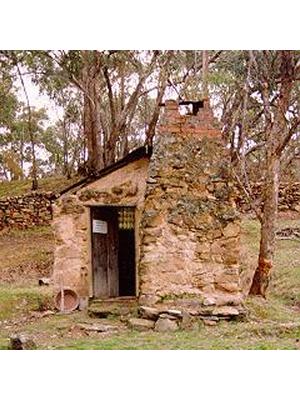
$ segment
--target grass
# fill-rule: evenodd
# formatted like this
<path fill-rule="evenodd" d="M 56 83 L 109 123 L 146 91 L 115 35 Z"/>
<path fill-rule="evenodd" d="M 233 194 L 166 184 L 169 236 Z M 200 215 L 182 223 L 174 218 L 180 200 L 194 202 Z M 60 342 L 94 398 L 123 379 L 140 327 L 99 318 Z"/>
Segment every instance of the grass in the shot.
<path fill-rule="evenodd" d="M 116 333 L 87 333 L 76 328 L 78 324 L 97 322 L 89 317 L 83 312 L 78 312 L 63 315 L 57 314 L 37 319 L 25 319 L 34 310 L 43 309 L 51 299 L 48 289 L 27 284 L 23 285 L 0 285 L 0 349 L 7 348 L 9 334 L 16 331 L 33 335 L 40 349 L 143 349 L 255 349 L 261 350 L 276 349 L 300 349 L 300 310 L 297 306 L 300 299 L 300 259 L 299 240 L 277 240 L 274 272 L 267 299 L 253 297 L 246 300 L 245 306 L 248 311 L 247 316 L 244 321 L 228 322 L 220 322 L 215 326 L 206 326 L 200 321 L 195 323 L 192 329 L 185 331 L 180 330 L 172 333 L 140 332 L 126 329 L 124 325 L 120 324 L 120 331 Z M 53 239 L 49 230 L 37 228 L 27 232 L 13 232 L 9 236 L 1 237 L 2 243 L 0 250 L 0 268 L 6 261 L 6 248 L 12 240 L 13 245 L 10 249 L 10 253 L 17 253 L 14 249 L 18 249 L 19 253 L 11 262 L 15 269 L 21 263 L 26 263 L 30 258 L 42 260 L 44 256 L 35 254 L 33 247 L 28 253 L 27 248 L 33 240 L 40 249 L 47 249 Z M 249 268 L 255 269 L 259 242 L 259 225 L 256 220 L 244 219 L 242 226 L 242 253 L 244 281 L 246 282 Z M 294 226 L 300 226 L 300 222 L 296 220 L 279 220 L 279 227 Z M 12 320 L 15 324 L 4 324 L 5 329 L 1 329 L 1 320 Z M 108 324 L 118 323 L 113 319 L 104 321 Z"/>
<path fill-rule="evenodd" d="M 300 303 L 300 240 L 277 240 L 277 249 L 275 255 L 275 267 L 271 286 L 270 290 L 271 296 L 279 301 L 281 301 L 290 306 Z M 300 227 L 300 221 L 290 221 L 287 225 L 287 222 L 281 220 L 278 227 L 283 228 L 287 226 L 296 227 Z"/>
<path fill-rule="evenodd" d="M 220 350 L 233 349 L 237 350 L 242 349 L 289 349 L 294 350 L 299 348 L 297 340 L 299 336 L 299 328 L 287 333 L 279 333 L 271 329 L 267 332 L 256 329 L 250 329 L 249 325 L 241 327 L 240 323 L 232 323 L 224 325 L 220 324 L 217 328 L 199 327 L 199 330 L 189 331 L 179 331 L 175 333 L 158 333 L 154 332 L 148 333 L 128 332 L 101 339 L 84 339 L 74 340 L 69 343 L 62 346 L 52 347 L 59 349 L 74 349 L 85 350 L 89 349 L 100 350 L 111 350 L 115 349 L 124 350 Z"/>
<path fill-rule="evenodd" d="M 274 260 L 274 269 L 268 293 L 268 299 L 275 304 L 287 306 L 292 306 L 300 301 L 300 241 L 295 239 L 293 240 L 286 240 L 276 239 L 276 248 Z M 246 276 L 244 276 L 245 281 L 248 281 L 248 286 L 251 282 L 252 273 L 249 274 L 249 270 L 253 272 L 256 266 L 257 262 L 259 247 L 259 225 L 256 220 L 244 219 L 242 225 L 242 236 L 241 240 L 242 246 L 242 270 Z M 278 222 L 278 229 L 289 227 L 300 227 L 300 219 L 296 220 L 288 220 L 280 219 Z"/>
<path fill-rule="evenodd" d="M 33 181 L 26 179 L 24 180 L 7 182 L 7 181 L 0 182 L 0 198 L 11 196 L 18 196 L 26 194 L 31 192 L 31 186 Z M 55 191 L 53 192 L 59 191 L 64 188 L 76 182 L 80 178 L 76 177 L 69 179 L 65 178 L 67 177 L 57 176 L 52 177 L 40 179 L 38 181 L 39 186 L 38 191 L 50 191 L 48 192 Z"/>
<path fill-rule="evenodd" d="M 47 309 L 52 302 L 52 297 L 50 291 L 43 288 L 37 287 L 14 287 L 13 289 L 8 285 L 0 285 L 0 321 L 7 320 L 12 320 L 21 316 L 23 316 L 32 311 L 41 311 Z"/>

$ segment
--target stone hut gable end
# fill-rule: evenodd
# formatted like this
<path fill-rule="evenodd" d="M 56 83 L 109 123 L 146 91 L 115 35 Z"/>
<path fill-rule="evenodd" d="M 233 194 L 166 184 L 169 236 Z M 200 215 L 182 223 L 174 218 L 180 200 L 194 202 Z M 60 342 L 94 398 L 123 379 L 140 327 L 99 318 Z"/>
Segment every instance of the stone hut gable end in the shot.
<path fill-rule="evenodd" d="M 91 207 L 104 206 L 115 207 L 132 206 L 135 210 L 136 231 L 140 221 L 144 198 L 149 160 L 149 155 L 146 150 L 139 149 L 134 156 L 130 156 L 100 174 L 102 176 L 90 178 L 76 187 L 72 188 L 61 196 L 54 206 L 54 214 L 53 221 L 56 243 L 54 255 L 53 283 L 55 291 L 59 291 L 63 276 L 63 286 L 75 290 L 81 298 L 93 297 L 93 280 L 91 245 Z M 136 241 L 136 256 L 138 259 L 139 235 L 135 235 Z"/>

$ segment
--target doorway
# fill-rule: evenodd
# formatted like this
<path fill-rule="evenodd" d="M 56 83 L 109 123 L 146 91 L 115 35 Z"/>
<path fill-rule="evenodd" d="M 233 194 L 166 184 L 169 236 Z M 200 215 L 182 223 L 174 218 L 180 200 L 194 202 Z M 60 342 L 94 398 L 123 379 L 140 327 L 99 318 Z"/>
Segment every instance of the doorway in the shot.
<path fill-rule="evenodd" d="M 126 296 L 136 296 L 135 234 L 135 211 L 134 207 L 96 206 L 98 207 L 91 207 L 91 231 L 93 288 L 94 298 L 106 298 Z"/>

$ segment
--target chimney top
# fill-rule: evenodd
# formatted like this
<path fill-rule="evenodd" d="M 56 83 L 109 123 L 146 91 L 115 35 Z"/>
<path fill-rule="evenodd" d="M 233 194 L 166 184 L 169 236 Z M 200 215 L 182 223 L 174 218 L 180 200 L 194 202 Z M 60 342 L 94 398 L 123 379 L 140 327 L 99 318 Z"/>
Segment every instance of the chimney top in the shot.
<path fill-rule="evenodd" d="M 186 100 L 181 100 L 178 102 L 175 100 L 166 100 L 166 102 L 164 103 L 160 103 L 159 106 L 164 106 L 169 109 L 178 109 L 178 106 L 185 105 L 192 105 L 192 115 L 197 115 L 199 110 L 199 109 L 204 107 L 204 103 L 206 100 L 207 99 L 203 100 L 196 101 Z"/>
<path fill-rule="evenodd" d="M 159 128 L 159 132 L 170 132 L 193 133 L 212 136 L 221 136 L 221 132 L 218 128 L 218 122 L 214 117 L 208 98 L 197 101 L 182 100 L 178 101 L 174 100 L 167 100 L 159 105 L 165 107 L 165 109 Z M 179 105 L 192 105 L 192 113 L 184 115 L 179 114 Z"/>

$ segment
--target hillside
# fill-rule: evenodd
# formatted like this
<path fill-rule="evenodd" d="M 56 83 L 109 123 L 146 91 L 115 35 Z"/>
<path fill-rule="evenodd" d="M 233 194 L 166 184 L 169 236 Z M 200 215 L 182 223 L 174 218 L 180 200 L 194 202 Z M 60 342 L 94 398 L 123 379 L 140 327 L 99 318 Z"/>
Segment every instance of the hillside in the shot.
<path fill-rule="evenodd" d="M 0 198 L 11 196 L 18 196 L 26 194 L 31 192 L 31 187 L 32 183 L 31 180 L 19 180 L 17 181 L 13 181 L 9 182 L 5 181 L 0 182 Z M 43 191 L 48 192 L 58 192 L 64 188 L 70 186 L 81 178 L 75 177 L 68 179 L 62 176 L 55 176 L 53 177 L 45 178 L 38 180 L 39 186 L 38 191 L 43 192 Z"/>

